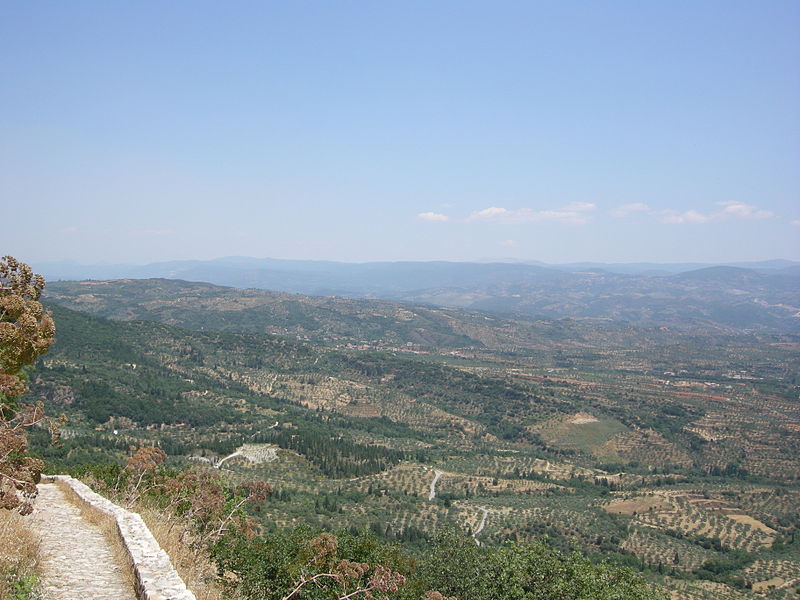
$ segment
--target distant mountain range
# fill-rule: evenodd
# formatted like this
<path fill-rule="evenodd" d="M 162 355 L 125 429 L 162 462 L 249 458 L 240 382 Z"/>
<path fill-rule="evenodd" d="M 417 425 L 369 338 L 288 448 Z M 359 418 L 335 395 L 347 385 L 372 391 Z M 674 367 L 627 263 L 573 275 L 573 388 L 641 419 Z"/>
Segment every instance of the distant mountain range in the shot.
<path fill-rule="evenodd" d="M 390 262 L 347 263 L 233 257 L 208 261 L 178 261 L 140 266 L 125 265 L 85 266 L 65 263 L 33 264 L 50 282 L 61 280 L 98 280 L 159 278 L 206 282 L 221 286 L 268 290 L 307 295 L 395 301 L 419 305 L 470 309 L 525 318 L 559 319 L 567 317 L 648 327 L 701 328 L 731 332 L 749 330 L 792 332 L 800 330 L 800 263 L 779 260 L 739 265 L 654 264 L 648 263 L 617 265 L 594 263 L 551 266 L 521 263 Z"/>
<path fill-rule="evenodd" d="M 665 276 L 717 266 L 737 267 L 762 273 L 800 275 L 800 262 L 779 259 L 753 262 L 715 263 L 610 263 L 588 262 L 553 265 L 535 261 L 523 262 L 505 261 L 453 262 L 441 261 L 419 262 L 376 262 L 356 263 L 240 257 L 226 257 L 212 260 L 193 260 L 158 262 L 144 265 L 124 264 L 81 264 L 71 261 L 33 263 L 33 268 L 50 280 L 101 280 L 131 278 L 162 278 L 201 281 L 236 287 L 247 287 L 316 295 L 383 294 L 390 290 L 420 289 L 443 282 L 439 276 L 452 283 L 481 283 L 480 278 L 491 272 L 490 278 L 518 277 L 533 278 L 555 277 L 560 273 L 576 273 L 585 272 L 630 275 Z"/>

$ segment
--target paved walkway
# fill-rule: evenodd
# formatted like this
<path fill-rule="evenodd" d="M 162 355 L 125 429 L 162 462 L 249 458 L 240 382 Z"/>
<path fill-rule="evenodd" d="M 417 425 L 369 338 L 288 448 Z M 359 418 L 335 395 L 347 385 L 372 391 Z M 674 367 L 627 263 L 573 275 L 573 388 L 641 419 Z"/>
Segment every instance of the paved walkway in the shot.
<path fill-rule="evenodd" d="M 29 517 L 41 541 L 41 570 L 44 581 L 43 589 L 46 600 L 135 600 L 135 593 L 128 585 L 127 566 L 117 564 L 113 553 L 100 529 L 82 518 L 80 510 L 66 499 L 61 489 L 54 484 L 39 484 L 34 513 Z"/>

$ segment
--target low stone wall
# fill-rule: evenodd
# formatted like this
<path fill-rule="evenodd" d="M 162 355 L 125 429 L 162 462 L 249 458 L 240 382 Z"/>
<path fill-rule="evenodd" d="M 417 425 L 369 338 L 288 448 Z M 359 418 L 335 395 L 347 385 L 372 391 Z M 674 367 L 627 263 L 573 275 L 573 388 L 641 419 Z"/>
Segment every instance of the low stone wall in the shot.
<path fill-rule="evenodd" d="M 196 600 L 194 594 L 186 588 L 185 584 L 173 567 L 168 555 L 159 545 L 140 516 L 122 508 L 92 490 L 82 482 L 66 475 L 46 476 L 47 480 L 64 482 L 86 504 L 107 514 L 115 521 L 119 534 L 129 556 L 135 576 L 137 597 L 141 600 Z"/>

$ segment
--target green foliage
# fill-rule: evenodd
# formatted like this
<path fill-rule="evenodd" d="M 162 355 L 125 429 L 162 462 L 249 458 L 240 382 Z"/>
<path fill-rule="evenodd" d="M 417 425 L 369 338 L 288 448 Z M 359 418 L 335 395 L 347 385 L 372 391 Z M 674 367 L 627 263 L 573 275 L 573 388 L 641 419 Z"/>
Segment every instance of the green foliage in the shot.
<path fill-rule="evenodd" d="M 329 432 L 318 426 L 317 428 L 309 428 L 298 432 L 290 431 L 268 431 L 256 436 L 253 441 L 274 443 L 281 447 L 293 450 L 305 456 L 327 476 L 338 478 L 345 477 L 355 477 L 380 472 L 406 458 L 406 453 L 379 446 L 367 446 L 351 442 L 345 439 L 331 439 Z"/>
<path fill-rule="evenodd" d="M 727 583 L 731 583 L 740 579 L 733 576 L 733 573 L 741 570 L 754 561 L 753 556 L 744 552 L 734 551 L 726 553 L 723 557 L 710 560 L 694 571 L 694 574 L 703 579 Z"/>
<path fill-rule="evenodd" d="M 37 589 L 39 584 L 39 582 L 36 576 L 32 574 L 30 574 L 15 579 L 10 585 L 10 600 L 35 600 L 39 597 Z"/>
<path fill-rule="evenodd" d="M 663 594 L 628 569 L 603 563 L 595 564 L 576 552 L 562 553 L 540 541 L 514 543 L 499 547 L 477 547 L 473 540 L 453 531 L 449 531 L 442 534 L 421 568 L 419 576 L 422 588 L 435 589 L 446 595 L 451 595 L 463 600 L 637 600 L 665 598 Z"/>
<path fill-rule="evenodd" d="M 541 542 L 518 543 L 494 548 L 477 547 L 472 539 L 448 530 L 439 537 L 430 551 L 417 563 L 403 556 L 396 547 L 380 541 L 374 535 L 337 532 L 339 558 L 362 563 L 377 564 L 399 571 L 407 576 L 407 585 L 391 598 L 418 599 L 429 589 L 464 600 L 652 600 L 663 598 L 663 594 L 627 569 L 605 564 L 594 564 L 577 553 L 562 554 Z M 214 546 L 213 553 L 221 570 L 236 574 L 235 591 L 248 600 L 279 600 L 303 571 L 313 573 L 308 554 L 309 541 L 320 532 L 306 528 L 299 528 L 254 539 L 224 539 Z M 309 598 L 329 598 L 323 592 L 309 592 Z"/>
<path fill-rule="evenodd" d="M 281 531 L 256 538 L 224 538 L 212 546 L 212 556 L 216 561 L 221 572 L 235 573 L 235 582 L 229 583 L 229 587 L 240 597 L 250 600 L 279 600 L 292 590 L 300 578 L 319 572 L 323 572 L 322 565 L 317 559 L 310 544 L 322 534 L 320 530 L 307 527 Z M 337 552 L 334 559 L 372 565 L 378 565 L 405 573 L 410 572 L 413 562 L 402 554 L 396 546 L 387 544 L 371 534 L 340 531 L 335 534 Z M 332 598 L 331 594 L 315 586 L 309 586 L 303 593 L 302 598 Z"/>

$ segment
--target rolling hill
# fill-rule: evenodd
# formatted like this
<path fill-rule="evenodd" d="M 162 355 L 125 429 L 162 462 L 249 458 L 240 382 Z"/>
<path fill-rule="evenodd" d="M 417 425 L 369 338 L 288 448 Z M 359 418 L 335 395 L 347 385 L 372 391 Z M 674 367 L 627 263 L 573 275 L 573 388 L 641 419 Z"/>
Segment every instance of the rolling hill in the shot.
<path fill-rule="evenodd" d="M 391 540 L 420 545 L 449 523 L 489 544 L 548 535 L 552 544 L 631 565 L 689 599 L 754 597 L 747 586 L 769 581 L 779 572 L 782 583 L 769 598 L 779 598 L 800 575 L 800 547 L 796 541 L 800 442 L 800 416 L 797 405 L 800 340 L 792 334 L 691 332 L 614 325 L 598 326 L 579 320 L 533 321 L 381 301 L 309 297 L 167 280 L 48 283 L 49 303 L 58 327 L 58 343 L 31 374 L 32 395 L 44 399 L 50 412 L 69 415 L 62 447 L 47 447 L 44 432 L 33 432 L 34 447 L 58 469 L 122 460 L 130 446 L 157 442 L 177 465 L 223 466 L 230 477 L 267 479 L 277 489 L 261 516 L 270 526 L 306 522 L 330 528 L 368 528 Z"/>
<path fill-rule="evenodd" d="M 795 265 L 768 263 L 755 269 L 736 266 L 709 266 L 691 270 L 654 274 L 645 269 L 608 269 L 595 266 L 555 268 L 529 264 L 493 263 L 367 263 L 359 264 L 240 258 L 155 264 L 143 267 L 49 268 L 50 279 L 68 276 L 106 280 L 125 272 L 126 277 L 181 279 L 249 289 L 273 290 L 286 293 L 358 299 L 377 299 L 443 308 L 463 308 L 525 319 L 588 319 L 600 323 L 632 324 L 641 327 L 670 327 L 684 330 L 701 329 L 731 332 L 759 330 L 781 332 L 800 331 L 800 282 Z"/>

